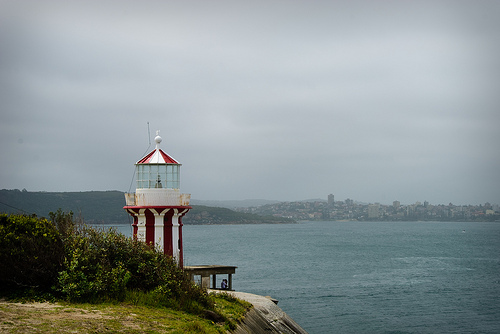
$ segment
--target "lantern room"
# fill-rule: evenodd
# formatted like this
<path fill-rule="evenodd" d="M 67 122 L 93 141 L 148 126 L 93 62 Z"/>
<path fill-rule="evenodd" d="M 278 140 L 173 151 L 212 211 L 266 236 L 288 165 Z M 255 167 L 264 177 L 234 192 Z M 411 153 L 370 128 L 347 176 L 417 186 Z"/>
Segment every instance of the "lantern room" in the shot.
<path fill-rule="evenodd" d="M 190 194 L 180 194 L 180 170 L 181 164 L 166 153 L 159 147 L 162 139 L 159 135 L 159 130 L 155 138 L 156 148 L 136 163 L 136 193 L 125 194 L 126 198 L 127 206 L 147 206 L 151 205 L 170 206 L 177 206 L 175 205 L 185 206 L 189 205 Z"/>
<path fill-rule="evenodd" d="M 147 155 L 136 163 L 136 171 L 137 189 L 158 188 L 180 189 L 180 164 L 174 159 L 164 152 L 159 147 L 162 139 L 158 134 L 155 138 L 156 145 L 156 149 Z"/>

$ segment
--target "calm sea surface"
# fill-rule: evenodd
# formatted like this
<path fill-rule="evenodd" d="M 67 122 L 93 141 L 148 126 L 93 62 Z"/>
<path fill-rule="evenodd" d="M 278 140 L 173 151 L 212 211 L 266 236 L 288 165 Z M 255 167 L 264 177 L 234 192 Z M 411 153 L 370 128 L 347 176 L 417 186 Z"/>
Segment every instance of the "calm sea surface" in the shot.
<path fill-rule="evenodd" d="M 279 306 L 311 334 L 320 333 L 500 333 L 500 223 L 392 222 L 306 222 L 298 224 L 268 225 L 184 225 L 183 233 L 185 265 L 214 264 L 239 266 L 233 278 L 233 287 L 239 291 L 271 296 L 279 300 Z"/>

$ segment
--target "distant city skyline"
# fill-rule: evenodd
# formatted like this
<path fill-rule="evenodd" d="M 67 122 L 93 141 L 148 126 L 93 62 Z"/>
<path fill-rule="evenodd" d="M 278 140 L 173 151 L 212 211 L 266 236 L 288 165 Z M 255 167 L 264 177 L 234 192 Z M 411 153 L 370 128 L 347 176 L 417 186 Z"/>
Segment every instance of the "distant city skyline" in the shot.
<path fill-rule="evenodd" d="M 398 201 L 394 201 L 392 205 L 377 203 L 360 204 L 350 199 L 343 201 L 336 201 L 332 204 L 330 201 L 302 202 L 283 202 L 255 207 L 237 208 L 237 211 L 261 215 L 270 215 L 276 217 L 281 217 L 299 220 L 325 220 L 388 221 L 414 221 L 418 220 L 431 221 L 500 221 L 500 208 L 498 204 L 493 205 L 489 203 L 482 205 L 473 205 L 431 204 L 426 201 L 423 203 L 418 202 L 413 204 L 402 204 Z"/>

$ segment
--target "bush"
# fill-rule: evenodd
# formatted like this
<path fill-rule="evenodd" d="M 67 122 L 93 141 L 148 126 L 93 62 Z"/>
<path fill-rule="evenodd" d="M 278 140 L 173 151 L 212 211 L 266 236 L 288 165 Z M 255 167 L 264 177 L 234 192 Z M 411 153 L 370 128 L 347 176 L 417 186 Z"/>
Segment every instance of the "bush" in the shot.
<path fill-rule="evenodd" d="M 61 267 L 64 254 L 62 241 L 58 232 L 52 223 L 45 219 L 34 216 L 0 214 L 0 290 L 7 291 L 32 290 L 42 292 L 50 291 L 51 286 L 56 282 L 59 271 Z"/>
<path fill-rule="evenodd" d="M 51 221 L 55 226 L 59 232 L 63 240 L 65 240 L 69 237 L 76 231 L 77 225 L 73 218 L 73 212 L 71 211 L 68 213 L 63 212 L 60 207 L 56 212 L 50 212 L 49 215 Z"/>
<path fill-rule="evenodd" d="M 65 248 L 66 253 L 63 270 L 59 274 L 56 290 L 69 300 L 78 301 L 94 301 L 100 298 L 114 298 L 119 299 L 123 297 L 126 285 L 130 277 L 130 274 L 124 265 L 122 261 L 114 259 L 112 248 L 116 248 L 108 234 L 100 233 L 88 227 L 85 227 L 79 231 L 75 231 L 71 236 L 66 239 Z"/>
<path fill-rule="evenodd" d="M 136 241 L 121 234 L 112 229 L 104 231 L 86 226 L 74 232 L 65 242 L 66 254 L 64 269 L 59 274 L 57 290 L 70 300 L 77 301 L 95 301 L 105 299 L 124 300 L 128 294 L 141 303 L 153 306 L 159 306 L 196 311 L 202 306 L 208 306 L 210 302 L 206 292 L 192 283 L 174 260 L 142 242 Z"/>

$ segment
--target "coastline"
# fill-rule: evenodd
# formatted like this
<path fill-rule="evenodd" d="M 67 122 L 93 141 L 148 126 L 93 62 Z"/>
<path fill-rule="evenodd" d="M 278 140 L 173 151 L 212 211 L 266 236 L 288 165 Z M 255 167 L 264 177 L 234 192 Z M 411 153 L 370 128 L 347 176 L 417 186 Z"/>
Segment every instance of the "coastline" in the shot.
<path fill-rule="evenodd" d="M 289 334 L 307 334 L 307 332 L 282 310 L 271 297 L 267 297 L 243 292 L 218 290 L 209 290 L 210 292 L 223 293 L 227 293 L 234 297 L 251 303 L 253 307 L 245 316 L 245 318 L 232 333 L 237 334 L 244 334 L 248 333 L 257 334 L 280 333 Z"/>

